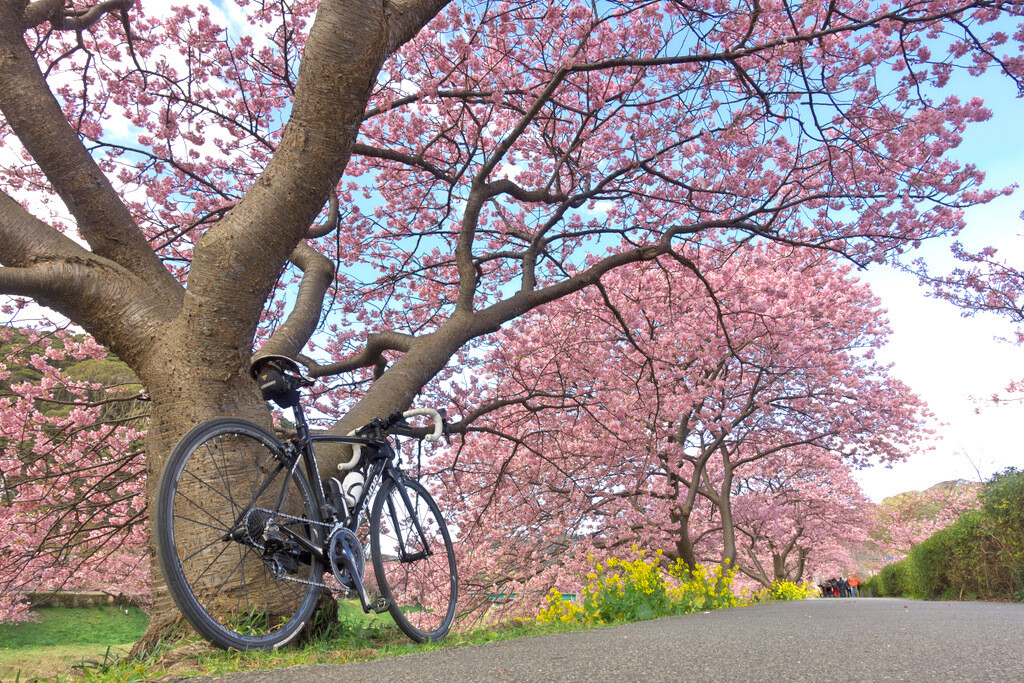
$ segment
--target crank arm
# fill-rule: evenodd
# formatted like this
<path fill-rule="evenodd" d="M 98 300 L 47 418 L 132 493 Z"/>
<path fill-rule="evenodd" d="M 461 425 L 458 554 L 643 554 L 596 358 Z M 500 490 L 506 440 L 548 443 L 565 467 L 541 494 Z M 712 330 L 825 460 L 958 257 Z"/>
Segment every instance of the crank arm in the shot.
<path fill-rule="evenodd" d="M 347 573 L 347 575 L 354 585 L 360 601 L 364 613 L 368 613 L 372 611 L 376 613 L 382 613 L 388 609 L 387 602 L 382 597 L 371 603 L 370 599 L 362 582 L 355 565 L 348 556 L 338 557 L 336 561 L 341 563 Z"/>

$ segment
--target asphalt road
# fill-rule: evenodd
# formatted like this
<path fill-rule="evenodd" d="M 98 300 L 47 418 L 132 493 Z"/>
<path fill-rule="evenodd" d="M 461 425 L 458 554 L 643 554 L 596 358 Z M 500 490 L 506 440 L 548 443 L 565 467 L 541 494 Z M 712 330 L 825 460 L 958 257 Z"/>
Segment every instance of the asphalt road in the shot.
<path fill-rule="evenodd" d="M 897 599 L 841 599 L 837 598 L 729 609 L 582 632 L 533 637 L 345 665 L 319 665 L 233 675 L 217 678 L 230 683 L 323 683 L 327 681 L 544 681 L 957 681 L 1024 681 L 1024 604 L 923 602 Z"/>

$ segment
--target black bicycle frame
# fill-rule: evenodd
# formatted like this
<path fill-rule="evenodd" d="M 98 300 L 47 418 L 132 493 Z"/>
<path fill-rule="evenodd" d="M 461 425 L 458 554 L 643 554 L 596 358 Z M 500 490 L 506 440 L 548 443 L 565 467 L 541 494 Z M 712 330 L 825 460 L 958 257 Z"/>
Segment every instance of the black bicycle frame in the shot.
<path fill-rule="evenodd" d="M 266 490 L 281 471 L 287 469 L 277 506 L 279 511 L 295 470 L 301 462 L 308 475 L 313 492 L 315 509 L 319 511 L 321 519 L 340 522 L 353 533 L 357 532 L 370 497 L 387 478 L 394 482 L 413 521 L 415 529 L 421 540 L 424 550 L 412 556 L 407 553 L 406 544 L 397 529 L 400 558 L 410 561 L 431 555 L 430 547 L 401 476 L 401 469 L 394 464 L 396 452 L 385 437 L 348 436 L 325 434 L 311 434 L 301 406 L 297 404 L 293 408 L 297 432 L 277 469 L 264 483 L 260 490 Z M 356 444 L 368 450 L 369 467 L 362 492 L 347 515 L 327 501 L 315 456 L 313 443 Z M 320 547 L 286 527 L 277 528 L 312 556 L 320 560 L 327 567 L 332 567 L 333 562 L 327 544 L 330 537 L 325 537 Z M 346 556 L 341 559 L 353 580 L 364 611 L 384 612 L 388 606 L 384 603 L 371 607 L 369 600 L 356 568 Z M 397 519 L 397 513 L 390 498 L 387 503 L 393 519 Z M 247 511 L 243 511 L 235 526 L 240 524 Z M 294 453 L 297 446 L 301 451 Z"/>

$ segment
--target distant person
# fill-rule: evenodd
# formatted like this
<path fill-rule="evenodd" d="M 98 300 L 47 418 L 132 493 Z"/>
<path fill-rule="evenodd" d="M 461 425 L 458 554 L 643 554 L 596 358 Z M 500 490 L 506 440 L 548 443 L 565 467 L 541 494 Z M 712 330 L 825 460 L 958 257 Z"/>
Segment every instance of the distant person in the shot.
<path fill-rule="evenodd" d="M 858 593 L 859 579 L 856 575 L 852 575 L 848 578 L 848 582 L 850 589 L 850 593 L 851 597 L 858 597 Z"/>
<path fill-rule="evenodd" d="M 839 579 L 839 591 L 840 597 L 850 597 L 850 585 L 846 579 Z"/>

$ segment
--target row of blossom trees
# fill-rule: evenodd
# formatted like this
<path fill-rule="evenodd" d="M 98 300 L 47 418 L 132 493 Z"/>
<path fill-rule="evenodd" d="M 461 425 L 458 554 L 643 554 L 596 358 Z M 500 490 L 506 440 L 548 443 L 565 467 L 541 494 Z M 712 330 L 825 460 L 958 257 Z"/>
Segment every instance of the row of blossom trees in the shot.
<path fill-rule="evenodd" d="M 928 415 L 922 403 L 872 358 L 888 333 L 877 301 L 849 270 L 822 255 L 768 243 L 712 248 L 619 271 L 593 289 L 547 307 L 506 330 L 484 356 L 464 360 L 475 372 L 432 387 L 438 400 L 455 402 L 472 426 L 463 442 L 428 463 L 457 532 L 466 613 L 494 615 L 494 596 L 519 596 L 505 603 L 507 613 L 528 614 L 551 586 L 574 590 L 589 556 L 660 549 L 669 560 L 729 563 L 755 582 L 798 581 L 853 567 L 870 536 L 874 555 L 897 555 L 953 519 L 974 500 L 957 487 L 904 495 L 873 507 L 850 475 L 852 467 L 904 458 L 922 445 Z M 0 503 L 0 621 L 27 617 L 27 590 L 62 588 L 100 589 L 144 598 L 148 591 L 143 467 L 140 448 L 145 416 L 134 377 L 122 367 L 102 377 L 88 365 L 102 362 L 106 353 L 87 337 L 4 328 L 6 366 L 1 407 L 3 499 Z M 347 392 L 320 401 L 326 411 Z"/>
<path fill-rule="evenodd" d="M 853 467 L 897 461 L 922 447 L 929 415 L 921 401 L 872 357 L 888 334 L 877 300 L 846 268 L 821 255 L 776 245 L 748 244 L 738 248 L 713 248 L 618 271 L 600 286 L 548 306 L 507 329 L 456 397 L 466 412 L 481 412 L 463 446 L 433 463 L 446 484 L 445 499 L 454 509 L 460 537 L 461 571 L 471 603 L 465 609 L 484 608 L 494 595 L 540 596 L 553 586 L 574 589 L 588 556 L 628 552 L 634 546 L 694 565 L 699 561 L 729 564 L 761 583 L 809 578 L 810 573 L 855 566 L 851 556 L 866 541 L 871 507 L 850 474 Z M 510 609 L 532 609 L 529 598 Z"/>

